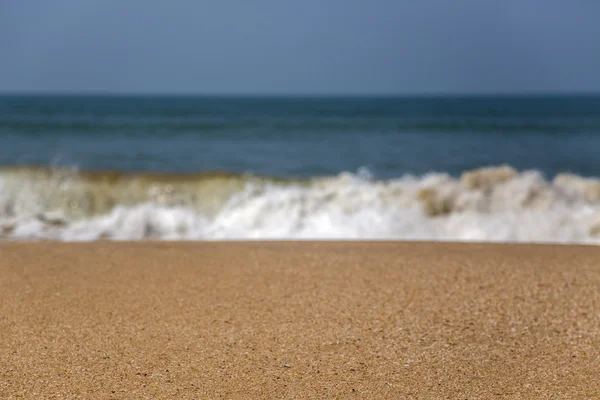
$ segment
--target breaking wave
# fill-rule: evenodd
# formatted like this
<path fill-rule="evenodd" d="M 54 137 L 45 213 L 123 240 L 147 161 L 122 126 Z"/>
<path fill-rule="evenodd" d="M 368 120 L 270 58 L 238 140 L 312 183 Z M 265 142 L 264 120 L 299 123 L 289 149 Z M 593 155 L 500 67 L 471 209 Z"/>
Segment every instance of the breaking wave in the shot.
<path fill-rule="evenodd" d="M 160 174 L 130 174 L 111 172 L 81 172 L 74 169 L 27 167 L 0 168 L 0 239 L 5 240 L 49 240 L 72 241 L 108 240 L 217 240 L 250 239 L 377 239 L 532 242 L 600 243 L 600 180 L 564 173 L 549 181 L 538 171 L 517 171 L 508 165 L 467 171 L 457 179 L 445 173 L 433 173 L 418 177 L 409 176 L 388 180 L 374 180 L 366 170 L 329 177 L 306 179 L 285 179 L 224 173 L 176 175 Z"/>

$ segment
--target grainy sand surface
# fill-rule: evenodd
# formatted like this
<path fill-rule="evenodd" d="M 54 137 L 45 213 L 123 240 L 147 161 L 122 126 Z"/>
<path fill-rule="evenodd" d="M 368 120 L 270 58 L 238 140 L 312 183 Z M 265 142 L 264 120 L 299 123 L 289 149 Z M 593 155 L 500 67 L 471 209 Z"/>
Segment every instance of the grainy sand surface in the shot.
<path fill-rule="evenodd" d="M 88 244 L 24 243 L 0 243 L 0 399 L 244 399 L 251 398 L 306 399 L 329 398 L 352 399 L 463 399 L 516 398 L 533 399 L 600 398 L 600 247 L 568 246 L 415 243 L 320 242 L 166 243 L 93 243 Z"/>

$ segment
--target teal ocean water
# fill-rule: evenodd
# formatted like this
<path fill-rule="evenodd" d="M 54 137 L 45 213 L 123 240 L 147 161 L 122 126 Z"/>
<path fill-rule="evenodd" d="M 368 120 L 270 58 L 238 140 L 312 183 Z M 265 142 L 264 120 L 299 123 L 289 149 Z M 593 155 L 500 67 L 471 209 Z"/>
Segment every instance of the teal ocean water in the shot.
<path fill-rule="evenodd" d="M 422 174 L 434 171 L 456 174 L 486 165 L 510 164 L 518 169 L 537 169 L 550 176 L 567 171 L 590 176 L 600 176 L 600 158 L 596 156 L 600 145 L 600 97 L 344 98 L 212 98 L 176 97 L 6 97 L 0 97 L 0 165 L 22 165 L 27 164 L 73 166 L 88 170 L 195 172 L 221 170 L 291 177 L 329 176 L 367 166 L 378 178 L 393 178 L 408 174 Z"/>
<path fill-rule="evenodd" d="M 0 96 L 0 237 L 6 240 L 186 239 L 195 240 L 307 238 L 467 240 L 581 242 L 600 242 L 600 96 L 355 98 L 322 98 L 27 96 Z"/>

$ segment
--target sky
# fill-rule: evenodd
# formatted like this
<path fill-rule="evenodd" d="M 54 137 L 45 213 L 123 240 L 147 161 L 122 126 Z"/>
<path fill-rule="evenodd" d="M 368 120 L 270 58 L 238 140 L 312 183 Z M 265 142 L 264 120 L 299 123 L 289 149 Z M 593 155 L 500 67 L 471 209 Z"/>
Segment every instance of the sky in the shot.
<path fill-rule="evenodd" d="M 274 0 L 0 0 L 0 92 L 66 92 L 208 94 L 268 94 L 283 95 L 306 94 L 364 95 L 555 93 L 600 92 L 600 0 L 306 0 L 298 1 Z"/>

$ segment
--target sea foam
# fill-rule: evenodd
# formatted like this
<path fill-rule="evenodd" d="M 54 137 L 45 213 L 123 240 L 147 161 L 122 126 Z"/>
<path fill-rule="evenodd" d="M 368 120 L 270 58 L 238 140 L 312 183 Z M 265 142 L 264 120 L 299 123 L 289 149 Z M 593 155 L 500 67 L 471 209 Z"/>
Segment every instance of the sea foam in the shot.
<path fill-rule="evenodd" d="M 533 242 L 600 243 L 600 180 L 563 173 L 548 181 L 539 171 L 517 171 L 508 165 L 467 171 L 457 179 L 445 173 L 432 173 L 422 176 L 406 176 L 389 180 L 375 180 L 366 170 L 329 177 L 308 179 L 284 179 L 220 173 L 183 175 L 97 173 L 27 167 L 0 169 L 0 237 L 5 240 L 51 240 L 74 241 L 107 240 L 224 240 L 247 239 L 344 239 Z"/>

